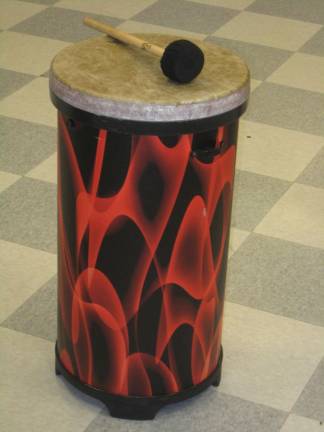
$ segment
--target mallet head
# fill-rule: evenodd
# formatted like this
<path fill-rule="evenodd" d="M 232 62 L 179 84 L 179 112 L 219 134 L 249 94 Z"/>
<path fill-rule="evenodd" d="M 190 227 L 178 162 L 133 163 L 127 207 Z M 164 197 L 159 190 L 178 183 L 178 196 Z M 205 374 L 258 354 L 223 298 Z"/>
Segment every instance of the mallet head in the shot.
<path fill-rule="evenodd" d="M 167 46 L 161 59 L 161 69 L 166 76 L 172 80 L 181 83 L 188 83 L 198 76 L 202 69 L 204 64 L 204 55 L 201 49 L 193 43 L 187 40 L 176 40 Z"/>

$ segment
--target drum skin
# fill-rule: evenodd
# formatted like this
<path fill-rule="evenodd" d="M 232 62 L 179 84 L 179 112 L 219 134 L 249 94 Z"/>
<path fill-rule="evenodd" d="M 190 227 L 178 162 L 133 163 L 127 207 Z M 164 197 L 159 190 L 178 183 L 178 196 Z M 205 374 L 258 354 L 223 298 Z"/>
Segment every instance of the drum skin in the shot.
<path fill-rule="evenodd" d="M 220 356 L 224 295 L 235 162 L 238 119 L 204 132 L 162 136 L 119 133 L 115 130 L 103 129 L 72 119 L 59 111 L 58 168 L 58 327 L 57 350 L 60 361 L 66 370 L 84 384 L 113 395 L 150 397 L 177 393 L 197 385 L 207 379 L 216 369 Z"/>

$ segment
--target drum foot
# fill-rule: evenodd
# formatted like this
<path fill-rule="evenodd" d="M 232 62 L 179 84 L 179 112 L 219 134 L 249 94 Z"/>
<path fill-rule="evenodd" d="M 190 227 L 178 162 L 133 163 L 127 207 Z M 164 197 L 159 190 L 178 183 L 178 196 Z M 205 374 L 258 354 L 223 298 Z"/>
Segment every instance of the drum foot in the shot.
<path fill-rule="evenodd" d="M 154 419 L 157 413 L 163 405 L 161 404 L 150 404 L 149 406 L 145 406 L 141 407 L 128 404 L 121 404 L 119 403 L 109 402 L 105 404 L 109 412 L 112 417 L 125 419 L 136 420 L 150 420 Z"/>
<path fill-rule="evenodd" d="M 221 346 L 221 348 L 218 363 L 213 379 L 212 384 L 214 387 L 218 387 L 220 385 L 222 372 L 222 367 L 221 367 L 223 359 L 223 350 Z"/>
<path fill-rule="evenodd" d="M 55 359 L 55 374 L 56 376 L 60 376 L 61 374 L 61 373 L 57 359 Z"/>
<path fill-rule="evenodd" d="M 212 381 L 212 385 L 215 387 L 218 387 L 220 385 L 221 379 L 221 369 L 219 369 L 218 374 L 217 372 L 213 382 Z"/>

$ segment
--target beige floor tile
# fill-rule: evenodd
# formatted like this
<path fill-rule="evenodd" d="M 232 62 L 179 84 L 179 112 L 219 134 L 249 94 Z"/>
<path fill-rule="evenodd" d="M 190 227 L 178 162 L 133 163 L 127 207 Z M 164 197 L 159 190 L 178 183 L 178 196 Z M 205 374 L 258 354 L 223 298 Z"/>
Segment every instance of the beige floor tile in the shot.
<path fill-rule="evenodd" d="M 189 1 L 193 1 L 196 3 L 200 3 L 209 5 L 213 5 L 222 7 L 235 9 L 242 10 L 249 6 L 249 5 L 255 1 L 256 0 L 187 0 Z"/>
<path fill-rule="evenodd" d="M 254 79 L 251 79 L 250 84 L 250 86 L 251 92 L 257 88 L 262 82 L 262 81 Z"/>
<path fill-rule="evenodd" d="M 311 135 L 295 131 L 253 122 L 245 121 L 241 121 L 239 131 L 239 139 L 237 161 L 237 168 L 243 170 L 274 177 L 290 181 L 294 181 L 304 169 L 321 148 L 324 144 L 324 138 L 319 136 Z"/>
<path fill-rule="evenodd" d="M 0 115 L 2 115 L 49 126 L 56 126 L 56 110 L 52 104 L 49 97 L 48 82 L 47 78 L 40 77 L 35 79 L 11 95 L 5 98 L 0 101 Z"/>
<path fill-rule="evenodd" d="M 251 232 L 232 227 L 231 230 L 230 234 L 229 253 L 229 257 L 231 257 L 238 249 L 248 236 Z"/>
<path fill-rule="evenodd" d="M 323 432 L 324 430 L 324 425 L 319 423 L 319 421 L 291 414 L 287 419 L 283 426 L 280 430 L 280 432 Z"/>
<path fill-rule="evenodd" d="M 142 33 L 140 32 L 147 33 L 160 33 L 176 35 L 190 37 L 201 40 L 205 38 L 207 34 L 203 34 L 192 32 L 186 31 L 178 29 L 172 28 L 156 25 L 129 20 L 119 25 L 118 28 L 125 31 L 133 33 Z"/>
<path fill-rule="evenodd" d="M 317 366 L 324 353 L 324 328 L 315 326 L 232 303 L 226 302 L 223 332 L 224 359 L 223 376 L 219 391 L 286 411 L 291 409 Z"/>
<path fill-rule="evenodd" d="M 272 82 L 279 84 L 286 85 L 316 92 L 324 93 L 324 58 L 322 57 L 300 53 L 295 53 L 266 80 Z"/>
<path fill-rule="evenodd" d="M 56 273 L 57 263 L 56 255 L 17 244 L 0 240 L 0 281 L 1 291 L 0 314 L 0 323 L 13 312 L 31 295 Z"/>
<path fill-rule="evenodd" d="M 8 187 L 17 181 L 20 177 L 20 176 L 10 173 L 2 171 L 0 171 L 0 192 L 1 192 Z"/>
<path fill-rule="evenodd" d="M 310 246 L 324 248 L 324 189 L 294 183 L 275 205 L 255 229 L 255 232 L 266 235 Z"/>
<path fill-rule="evenodd" d="M 46 8 L 46 6 L 41 5 L 37 4 L 29 3 L 23 1 L 9 0 L 1 0 L 0 7 L 1 5 L 0 24 L 0 29 L 7 29 L 30 17 Z"/>
<path fill-rule="evenodd" d="M 317 32 L 321 27 L 320 25 L 277 17 L 249 12 L 242 12 L 215 32 L 214 35 L 225 38 L 238 40 L 278 48 L 290 50 L 297 50 Z"/>
<path fill-rule="evenodd" d="M 152 4 L 157 0 L 121 0 L 117 1 L 97 0 L 62 0 L 55 4 L 56 7 L 59 7 L 76 10 L 84 12 L 89 12 L 95 14 L 106 15 L 119 18 L 128 19 Z"/>
<path fill-rule="evenodd" d="M 14 71 L 36 75 L 40 75 L 48 70 L 52 59 L 56 54 L 59 51 L 68 45 L 68 43 L 61 41 L 39 37 L 15 32 L 6 31 L 0 34 L 0 67 L 3 68 Z"/>
<path fill-rule="evenodd" d="M 0 361 L 3 373 L 0 374 L 0 386 L 2 390 L 0 401 L 0 427 L 2 431 L 18 432 L 22 431 L 39 432 L 82 432 L 96 416 L 103 406 L 97 402 L 93 402 L 73 390 L 63 382 L 62 378 L 54 376 L 54 347 L 53 343 L 8 329 L 0 328 L 0 342 L 1 346 Z"/>
<path fill-rule="evenodd" d="M 57 153 L 55 153 L 42 162 L 26 174 L 27 177 L 29 177 L 40 180 L 45 181 L 56 184 L 57 182 Z"/>

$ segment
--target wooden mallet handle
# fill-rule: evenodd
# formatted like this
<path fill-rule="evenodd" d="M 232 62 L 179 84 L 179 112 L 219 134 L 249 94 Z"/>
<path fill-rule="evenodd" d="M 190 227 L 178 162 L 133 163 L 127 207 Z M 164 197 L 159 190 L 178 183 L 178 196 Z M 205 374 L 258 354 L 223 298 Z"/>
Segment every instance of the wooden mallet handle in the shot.
<path fill-rule="evenodd" d="M 83 21 L 85 25 L 108 35 L 118 40 L 128 44 L 152 53 L 157 56 L 162 57 L 164 53 L 164 48 L 158 46 L 147 42 L 146 41 L 135 36 L 122 31 L 115 28 L 105 23 L 100 22 L 90 17 L 85 17 Z"/>
<path fill-rule="evenodd" d="M 177 40 L 171 43 L 165 48 L 152 44 L 142 39 L 115 28 L 105 23 L 100 22 L 90 17 L 85 17 L 83 21 L 85 25 L 104 33 L 118 40 L 146 51 L 160 57 L 160 63 L 163 73 L 170 79 L 179 83 L 187 83 L 193 80 L 202 70 L 204 63 L 204 55 L 202 51 L 198 46 L 191 42 L 186 40 Z"/>

